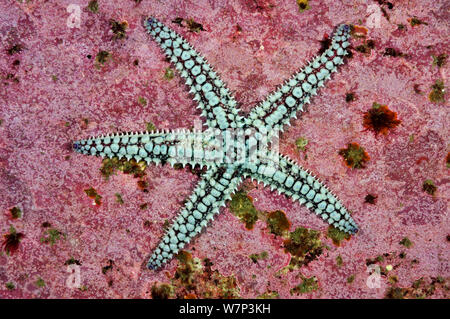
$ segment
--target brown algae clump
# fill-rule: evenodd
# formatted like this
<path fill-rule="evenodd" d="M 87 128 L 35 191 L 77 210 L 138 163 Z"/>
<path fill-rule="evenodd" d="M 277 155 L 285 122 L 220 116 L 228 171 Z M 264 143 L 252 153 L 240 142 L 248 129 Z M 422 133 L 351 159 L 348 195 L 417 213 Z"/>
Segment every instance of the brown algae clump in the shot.
<path fill-rule="evenodd" d="M 381 105 L 375 102 L 374 102 L 371 109 L 367 111 L 364 115 L 363 120 L 363 126 L 367 129 L 372 130 L 376 135 L 380 133 L 386 136 L 390 129 L 397 127 L 401 122 L 401 121 L 397 119 L 397 113 L 390 110 L 387 105 Z"/>
<path fill-rule="evenodd" d="M 284 247 L 286 252 L 290 253 L 292 257 L 290 262 L 290 266 L 293 267 L 306 265 L 317 258 L 321 254 L 323 250 L 323 246 L 320 239 L 320 234 L 318 231 L 310 230 L 302 227 L 298 227 L 295 231 L 290 233 L 289 238 L 284 241 Z"/>
<path fill-rule="evenodd" d="M 360 147 L 358 143 L 349 143 L 346 149 L 342 149 L 339 151 L 339 155 L 343 156 L 345 162 L 348 167 L 360 169 L 361 168 L 365 168 L 366 161 L 367 162 L 368 162 L 370 158 L 366 151 L 365 151 L 363 147 Z"/>
<path fill-rule="evenodd" d="M 290 223 L 286 216 L 286 215 L 283 211 L 279 210 L 271 212 L 270 212 L 267 217 L 267 223 L 269 228 L 271 232 L 277 236 L 282 236 L 285 232 L 289 230 L 290 226 Z"/>
<path fill-rule="evenodd" d="M 4 240 L 1 247 L 4 249 L 7 255 L 11 255 L 18 250 L 21 239 L 25 236 L 23 235 L 25 234 L 17 232 L 15 228 L 11 225 L 10 228 L 9 233 L 5 234 L 4 236 Z"/>
<path fill-rule="evenodd" d="M 332 226 L 329 226 L 327 233 L 327 237 L 331 238 L 333 242 L 336 246 L 340 246 L 341 241 L 345 239 L 348 240 L 350 239 L 351 235 L 348 234 Z"/>
<path fill-rule="evenodd" d="M 232 213 L 241 219 L 245 223 L 245 227 L 249 230 L 253 229 L 254 224 L 258 219 L 258 210 L 254 207 L 252 199 L 245 192 L 241 190 L 233 195 L 229 206 Z"/>
<path fill-rule="evenodd" d="M 308 278 L 302 276 L 302 282 L 298 285 L 290 290 L 291 295 L 292 294 L 296 293 L 297 294 L 309 293 L 318 289 L 319 288 L 317 279 L 315 276 Z"/>
<path fill-rule="evenodd" d="M 92 187 L 88 188 L 90 189 L 86 189 L 84 190 L 87 196 L 92 199 L 94 200 L 95 205 L 101 205 L 102 203 L 101 198 L 102 200 L 102 196 L 99 195 L 96 190 Z"/>
<path fill-rule="evenodd" d="M 423 191 L 424 191 L 429 194 L 433 196 L 437 189 L 437 188 L 432 180 L 428 179 L 426 180 L 425 180 L 422 186 Z"/>
<path fill-rule="evenodd" d="M 299 7 L 299 11 L 302 12 L 306 10 L 309 10 L 310 8 L 310 6 L 308 0 L 296 0 L 298 7 Z"/>
<path fill-rule="evenodd" d="M 431 86 L 432 90 L 429 95 L 429 100 L 434 103 L 438 103 L 445 102 L 445 89 L 444 82 L 441 80 L 436 80 L 436 82 Z"/>

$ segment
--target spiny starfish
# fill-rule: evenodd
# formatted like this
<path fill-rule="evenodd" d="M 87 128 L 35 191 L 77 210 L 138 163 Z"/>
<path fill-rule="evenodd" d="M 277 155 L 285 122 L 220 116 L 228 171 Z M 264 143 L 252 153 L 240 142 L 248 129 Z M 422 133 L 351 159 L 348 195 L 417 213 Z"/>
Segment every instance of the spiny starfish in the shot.
<path fill-rule="evenodd" d="M 168 262 L 208 224 L 231 197 L 243 179 L 248 177 L 254 179 L 303 204 L 327 222 L 342 231 L 352 234 L 357 232 L 357 226 L 347 210 L 337 197 L 312 174 L 286 157 L 273 150 L 264 147 L 264 138 L 271 142 L 273 136 L 297 114 L 310 100 L 344 61 L 349 44 L 350 26 L 343 24 L 338 26 L 327 49 L 316 57 L 251 111 L 247 117 L 240 116 L 236 101 L 221 79 L 208 63 L 183 37 L 154 18 L 146 18 L 143 23 L 145 28 L 154 38 L 185 81 L 206 120 L 208 131 L 185 130 L 120 133 L 104 135 L 74 142 L 73 147 L 77 152 L 104 157 L 143 161 L 147 163 L 165 163 L 207 167 L 206 171 L 178 216 L 177 215 L 149 259 L 147 268 L 158 269 Z"/>

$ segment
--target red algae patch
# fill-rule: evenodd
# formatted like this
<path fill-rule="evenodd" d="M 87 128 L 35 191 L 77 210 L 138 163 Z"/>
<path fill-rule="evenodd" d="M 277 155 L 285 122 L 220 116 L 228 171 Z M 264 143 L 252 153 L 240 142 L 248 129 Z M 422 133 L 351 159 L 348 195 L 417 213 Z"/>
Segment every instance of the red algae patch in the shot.
<path fill-rule="evenodd" d="M 360 147 L 358 143 L 348 143 L 347 148 L 339 150 L 339 155 L 343 156 L 345 162 L 348 167 L 353 168 L 365 168 L 365 164 L 370 160 L 370 158 L 366 151 L 365 151 L 363 147 Z"/>
<path fill-rule="evenodd" d="M 386 136 L 390 129 L 397 127 L 401 122 L 401 121 L 397 119 L 397 113 L 390 110 L 387 105 L 381 105 L 375 102 L 374 102 L 371 109 L 367 111 L 364 115 L 363 120 L 363 125 L 365 129 L 372 130 L 377 135 L 380 133 Z"/>

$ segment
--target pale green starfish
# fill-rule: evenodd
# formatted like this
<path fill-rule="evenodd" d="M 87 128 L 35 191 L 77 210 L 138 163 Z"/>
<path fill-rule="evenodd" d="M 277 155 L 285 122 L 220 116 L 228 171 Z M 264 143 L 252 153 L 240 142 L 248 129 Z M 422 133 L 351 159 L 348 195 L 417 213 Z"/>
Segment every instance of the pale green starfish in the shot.
<path fill-rule="evenodd" d="M 263 183 L 306 206 L 324 220 L 335 227 L 350 234 L 358 231 L 356 224 L 343 204 L 312 174 L 286 157 L 273 150 L 268 150 L 265 142 L 269 141 L 300 111 L 304 111 L 304 107 L 343 62 L 349 45 L 350 29 L 349 25 L 339 25 L 332 38 L 330 46 L 321 54 L 313 59 L 304 69 L 294 75 L 264 101 L 254 108 L 246 118 L 240 116 L 236 101 L 217 74 L 202 56 L 193 49 L 190 44 L 174 31 L 153 18 L 144 19 L 144 26 L 160 46 L 185 81 L 206 120 L 207 130 L 202 132 L 182 130 L 166 132 L 117 133 L 74 142 L 74 149 L 80 153 L 112 158 L 117 157 L 152 163 L 188 164 L 207 168 L 197 186 L 151 256 L 147 266 L 152 269 L 159 268 L 169 261 L 207 225 L 236 190 L 243 179 L 249 177 Z"/>

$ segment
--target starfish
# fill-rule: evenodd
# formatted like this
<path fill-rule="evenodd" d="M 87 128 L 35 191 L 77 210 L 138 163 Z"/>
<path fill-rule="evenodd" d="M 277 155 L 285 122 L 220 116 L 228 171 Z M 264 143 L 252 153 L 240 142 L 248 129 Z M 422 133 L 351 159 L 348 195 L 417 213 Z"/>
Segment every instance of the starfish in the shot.
<path fill-rule="evenodd" d="M 296 73 L 250 112 L 247 117 L 241 116 L 235 98 L 207 61 L 181 36 L 155 18 L 150 17 L 143 20 L 144 27 L 159 45 L 184 80 L 206 120 L 207 131 L 190 130 L 152 131 L 109 134 L 77 141 L 72 144 L 76 152 L 108 158 L 114 157 L 157 164 L 165 163 L 198 166 L 206 169 L 197 185 L 180 212 L 174 219 L 150 257 L 146 267 L 150 269 L 159 269 L 167 263 L 211 222 L 239 186 L 243 179 L 250 178 L 264 184 L 294 200 L 299 201 L 325 221 L 344 232 L 351 234 L 358 232 L 358 227 L 341 201 L 313 174 L 273 149 L 275 135 L 300 112 L 304 112 L 304 107 L 345 60 L 349 48 L 350 26 L 343 23 L 337 27 L 331 39 L 331 44 L 320 54 L 312 59 L 303 69 Z"/>

